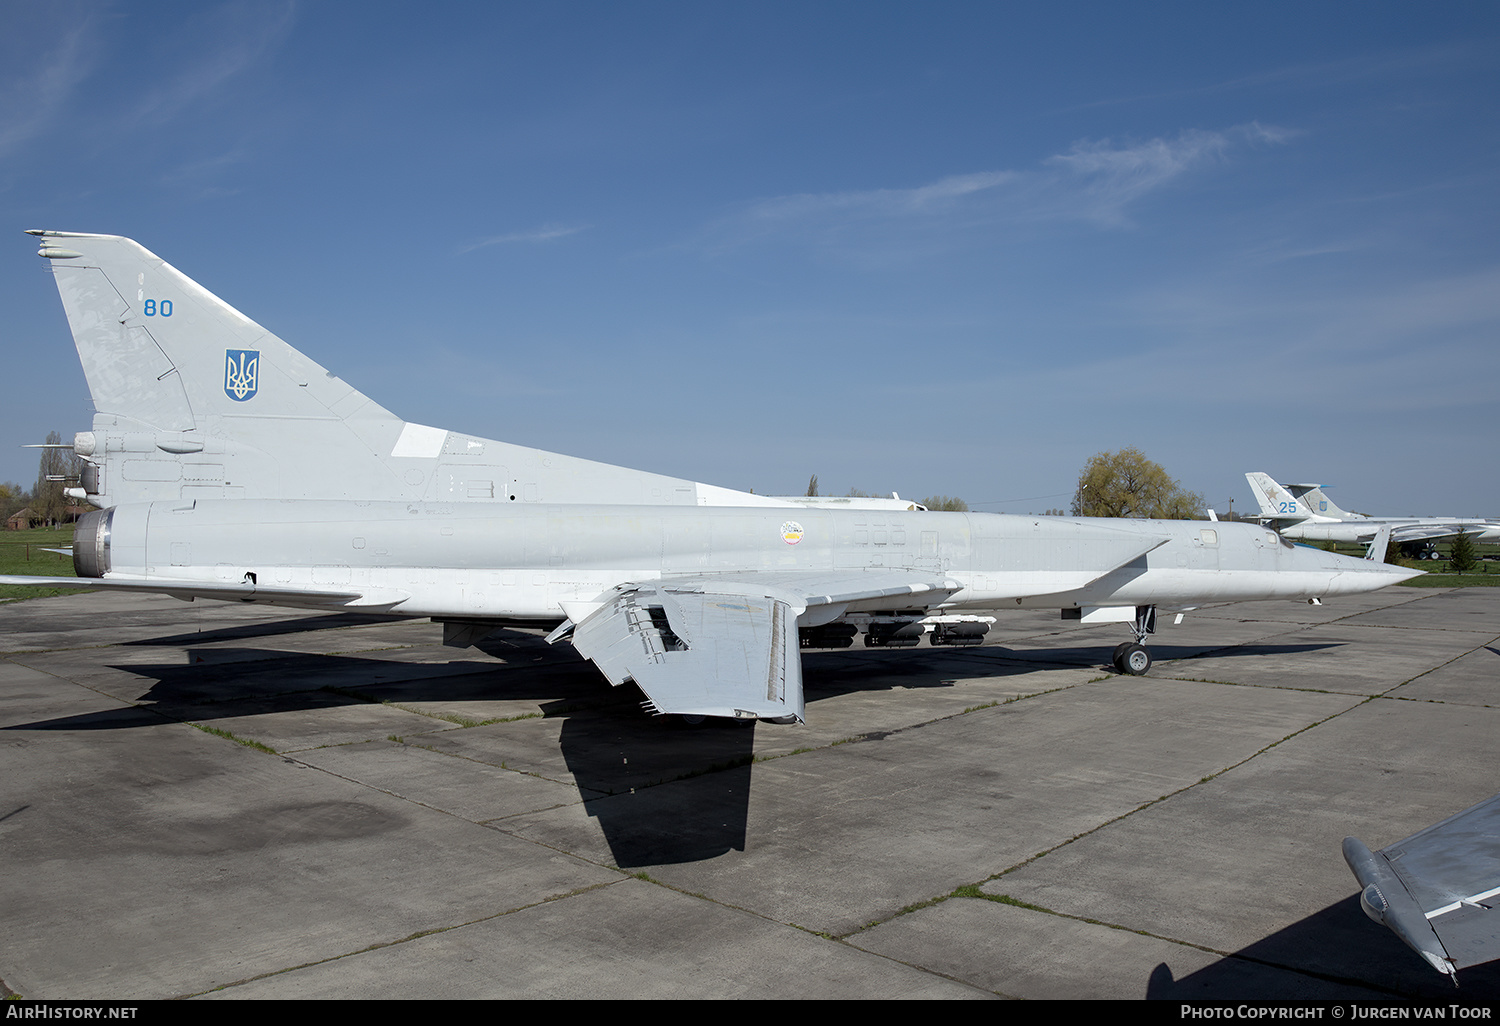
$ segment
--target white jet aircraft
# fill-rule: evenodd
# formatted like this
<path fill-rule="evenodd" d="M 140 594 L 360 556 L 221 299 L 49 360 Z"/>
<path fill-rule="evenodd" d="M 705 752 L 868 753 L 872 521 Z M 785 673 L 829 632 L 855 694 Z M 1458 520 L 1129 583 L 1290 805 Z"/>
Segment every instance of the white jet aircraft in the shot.
<path fill-rule="evenodd" d="M 1466 532 L 1479 542 L 1500 542 L 1500 523 L 1480 518 L 1426 517 L 1378 517 L 1345 511 L 1332 502 L 1317 484 L 1280 484 L 1263 472 L 1247 472 L 1246 477 L 1259 503 L 1262 521 L 1272 524 L 1283 537 L 1299 540 L 1369 543 L 1382 526 L 1390 526 L 1392 539 L 1412 556 L 1430 553 L 1436 558 L 1433 541 Z"/>
<path fill-rule="evenodd" d="M 1130 623 L 1136 639 L 1115 650 L 1121 672 L 1145 673 L 1158 606 L 1178 612 L 1211 602 L 1361 594 L 1415 576 L 1412 571 L 1295 546 L 1253 525 L 812 507 L 555 454 L 403 421 L 131 240 L 114 236 L 35 231 L 59 289 L 96 409 L 90 431 L 76 434 L 73 449 L 87 464 L 74 495 L 99 506 L 77 523 L 73 552 L 79 586 L 297 606 L 428 616 L 444 623 L 445 643 L 470 644 L 501 625 L 551 626 L 550 641 L 567 639 L 615 685 L 634 680 L 655 713 L 799 721 L 805 716 L 799 647 L 844 647 L 861 631 L 868 646 L 979 644 L 993 619 L 963 609 L 1056 608 L 1071 619 Z M 0 577 L 0 583 L 38 583 L 34 578 Z"/>

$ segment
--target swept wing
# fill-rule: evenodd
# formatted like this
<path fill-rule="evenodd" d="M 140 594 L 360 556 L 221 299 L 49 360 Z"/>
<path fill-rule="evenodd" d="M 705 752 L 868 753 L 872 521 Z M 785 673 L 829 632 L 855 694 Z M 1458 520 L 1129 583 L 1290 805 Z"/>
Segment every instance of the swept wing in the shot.
<path fill-rule="evenodd" d="M 616 686 L 632 679 L 644 692 L 654 713 L 804 720 L 798 625 L 828 623 L 854 608 L 932 608 L 963 592 L 964 584 L 946 574 L 904 569 L 882 570 L 753 572 L 672 576 L 646 583 L 623 586 L 602 602 L 564 604 L 569 619 L 548 638 L 554 641 L 571 635 L 572 644 Z M 1092 567 L 1071 571 L 1022 571 L 1012 574 L 1005 598 L 1032 597 L 1080 588 L 1166 542 L 1164 538 L 1100 531 L 1098 558 Z"/>

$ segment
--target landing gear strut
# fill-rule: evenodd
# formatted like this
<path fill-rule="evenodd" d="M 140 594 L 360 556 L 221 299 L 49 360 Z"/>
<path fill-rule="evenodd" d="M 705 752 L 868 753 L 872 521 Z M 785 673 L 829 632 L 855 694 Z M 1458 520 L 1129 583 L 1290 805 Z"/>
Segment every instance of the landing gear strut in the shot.
<path fill-rule="evenodd" d="M 1149 651 L 1142 643 L 1150 635 L 1155 633 L 1156 623 L 1156 607 L 1152 605 L 1136 607 L 1136 616 L 1131 628 L 1136 638 L 1135 642 L 1126 642 L 1116 647 L 1113 657 L 1113 664 L 1119 673 L 1129 675 L 1144 675 L 1152 666 L 1152 658 Z"/>

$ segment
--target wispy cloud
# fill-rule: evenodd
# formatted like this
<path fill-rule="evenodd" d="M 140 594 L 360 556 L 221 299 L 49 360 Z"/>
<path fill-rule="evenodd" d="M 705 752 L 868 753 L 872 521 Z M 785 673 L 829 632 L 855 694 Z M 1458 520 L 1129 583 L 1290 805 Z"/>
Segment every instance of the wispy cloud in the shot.
<path fill-rule="evenodd" d="M 1252 122 L 1221 131 L 1187 130 L 1174 137 L 1122 144 L 1109 140 L 1076 142 L 1068 152 L 1049 157 L 1036 170 L 992 170 L 947 176 L 921 186 L 778 196 L 752 202 L 710 227 L 707 235 L 717 247 L 737 245 L 754 239 L 778 236 L 832 246 L 868 243 L 870 232 L 928 233 L 929 237 L 1018 222 L 1050 220 L 1087 220 L 1109 228 L 1128 225 L 1127 208 L 1138 200 L 1203 167 L 1227 162 L 1236 149 L 1257 145 L 1286 143 L 1298 132 Z"/>
<path fill-rule="evenodd" d="M 71 95 L 92 69 L 97 53 L 94 18 L 86 16 L 79 23 L 63 33 L 54 45 L 39 55 L 12 53 L 5 63 L 9 71 L 8 80 L 0 88 L 0 159 L 7 157 L 16 149 L 44 132 L 61 113 Z"/>
<path fill-rule="evenodd" d="M 161 82 L 141 99 L 124 119 L 130 124 L 160 124 L 172 120 L 189 107 L 212 94 L 233 79 L 255 66 L 288 35 L 296 19 L 296 3 L 286 2 L 279 5 L 243 3 L 231 3 L 203 11 L 177 34 L 162 59 L 169 61 L 183 51 L 192 55 L 182 61 L 180 71 L 162 77 Z"/>
<path fill-rule="evenodd" d="M 1044 164 L 1059 171 L 1060 177 L 1053 182 L 1052 194 L 1077 216 L 1113 225 L 1125 224 L 1125 208 L 1132 202 L 1201 166 L 1224 162 L 1235 145 L 1282 144 L 1299 134 L 1287 129 L 1252 123 L 1217 132 L 1188 129 L 1173 139 L 1158 138 L 1134 145 L 1117 147 L 1109 140 L 1076 143 L 1068 153 L 1050 157 Z M 1067 211 L 1060 207 L 1054 211 L 1060 215 Z"/>
<path fill-rule="evenodd" d="M 1018 175 L 1013 172 L 980 172 L 947 177 L 927 185 L 908 189 L 886 189 L 820 194 L 805 193 L 772 198 L 752 204 L 745 213 L 746 219 L 768 223 L 791 221 L 834 213 L 846 216 L 878 218 L 936 214 L 951 208 L 955 202 L 998 187 L 1016 179 Z"/>
<path fill-rule="evenodd" d="M 191 185 L 204 178 L 215 176 L 225 169 L 243 163 L 251 157 L 247 147 L 240 145 L 224 153 L 190 162 L 168 171 L 162 175 L 162 180 L 169 184 L 178 186 Z"/>
<path fill-rule="evenodd" d="M 585 230 L 590 226 L 584 225 L 571 226 L 548 224 L 538 228 L 488 237 L 474 242 L 460 249 L 458 254 L 466 254 L 489 246 L 513 243 L 533 243 L 544 242 L 574 234 Z"/>

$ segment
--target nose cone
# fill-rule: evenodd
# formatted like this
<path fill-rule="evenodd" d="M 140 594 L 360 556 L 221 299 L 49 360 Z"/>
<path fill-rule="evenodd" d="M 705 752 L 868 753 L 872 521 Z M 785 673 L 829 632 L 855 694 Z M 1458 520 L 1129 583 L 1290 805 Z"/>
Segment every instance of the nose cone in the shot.
<path fill-rule="evenodd" d="M 1327 589 L 1323 595 L 1344 595 L 1371 592 L 1422 575 L 1423 571 L 1352 557 L 1301 546 L 1294 548 L 1294 558 L 1298 565 L 1298 569 L 1327 576 Z"/>

